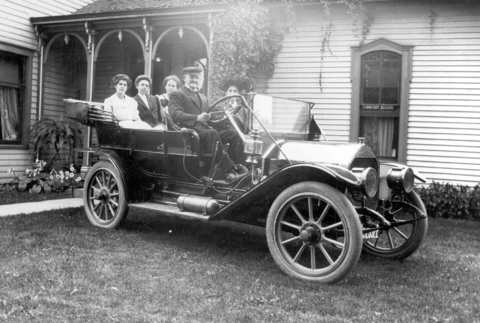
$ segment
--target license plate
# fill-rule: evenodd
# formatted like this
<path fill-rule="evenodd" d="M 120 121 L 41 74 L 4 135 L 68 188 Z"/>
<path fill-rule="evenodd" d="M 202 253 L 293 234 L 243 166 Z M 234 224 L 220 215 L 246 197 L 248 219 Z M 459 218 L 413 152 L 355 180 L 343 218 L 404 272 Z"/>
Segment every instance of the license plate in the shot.
<path fill-rule="evenodd" d="M 373 231 L 366 233 L 363 234 L 363 239 L 378 239 L 378 235 L 379 231 L 377 230 L 375 231 Z"/>

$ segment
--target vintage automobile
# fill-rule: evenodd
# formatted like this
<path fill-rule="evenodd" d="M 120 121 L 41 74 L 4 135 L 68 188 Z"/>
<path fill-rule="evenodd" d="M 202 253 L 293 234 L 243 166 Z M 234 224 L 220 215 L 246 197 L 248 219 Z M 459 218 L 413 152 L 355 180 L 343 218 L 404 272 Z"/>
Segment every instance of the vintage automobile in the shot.
<path fill-rule="evenodd" d="M 139 130 L 120 128 L 113 115 L 104 111 L 101 103 L 65 99 L 68 117 L 95 128 L 99 144 L 97 149 L 86 149 L 102 156 L 86 174 L 83 196 L 86 215 L 93 225 L 110 229 L 118 227 L 126 218 L 129 208 L 156 210 L 159 215 L 206 221 L 231 221 L 264 227 L 269 249 L 274 260 L 284 273 L 300 279 L 328 283 L 340 282 L 355 267 L 362 250 L 378 257 L 404 259 L 417 250 L 426 236 L 428 221 L 424 204 L 414 190 L 415 180 L 425 181 L 421 174 L 402 164 L 380 164 L 373 151 L 361 139 L 359 143 L 328 142 L 311 114 L 313 103 L 251 93 L 221 98 L 210 107 L 213 122 L 229 120 L 244 140 L 245 164 L 250 171 L 235 182 L 229 183 L 215 176 L 217 170 L 216 155 L 222 152 L 203 152 L 197 132 L 190 129 L 176 127 L 170 121 L 169 130 Z M 246 108 L 248 128 L 253 129 L 247 137 L 236 127 L 234 114 Z M 232 98 L 238 98 L 242 101 L 232 112 L 221 105 Z"/>

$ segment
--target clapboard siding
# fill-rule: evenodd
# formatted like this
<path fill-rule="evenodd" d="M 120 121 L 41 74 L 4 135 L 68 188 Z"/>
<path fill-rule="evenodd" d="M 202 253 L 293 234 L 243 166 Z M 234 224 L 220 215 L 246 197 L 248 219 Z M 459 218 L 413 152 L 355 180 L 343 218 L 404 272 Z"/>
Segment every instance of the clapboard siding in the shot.
<path fill-rule="evenodd" d="M 30 21 L 30 17 L 36 17 L 58 15 L 67 15 L 94 1 L 92 0 L 24 0 L 20 1 L 16 0 L 1 0 L 0 13 L 0 44 L 13 45 L 25 49 L 36 51 L 37 47 L 37 39 L 35 35 L 33 26 Z M 13 167 L 19 175 L 23 173 L 26 168 L 31 168 L 34 157 L 32 153 L 29 149 L 6 149 L 0 148 L 0 183 L 9 182 L 14 177 L 6 171 Z M 34 123 L 37 117 L 38 93 L 38 55 L 35 51 L 33 61 L 31 93 L 27 93 L 31 98 L 31 109 L 30 124 Z"/>
<path fill-rule="evenodd" d="M 382 38 L 406 46 L 413 46 L 407 142 L 407 164 L 416 167 L 429 178 L 436 181 L 450 181 L 471 185 L 480 182 L 480 71 L 480 5 L 437 4 L 423 1 L 411 2 L 396 1 L 366 4 L 374 19 L 364 44 Z M 297 13 L 297 25 L 295 30 L 286 35 L 282 49 L 278 56 L 274 74 L 268 81 L 267 93 L 271 95 L 308 100 L 316 103 L 313 112 L 318 122 L 330 140 L 349 141 L 351 88 L 351 46 L 358 46 L 360 40 L 352 31 L 351 17 L 334 8 L 330 17 L 325 16 L 318 5 L 306 5 Z M 321 52 L 322 40 L 331 21 L 331 35 L 322 57 Z M 434 21 L 430 18 L 432 11 L 435 15 Z"/>

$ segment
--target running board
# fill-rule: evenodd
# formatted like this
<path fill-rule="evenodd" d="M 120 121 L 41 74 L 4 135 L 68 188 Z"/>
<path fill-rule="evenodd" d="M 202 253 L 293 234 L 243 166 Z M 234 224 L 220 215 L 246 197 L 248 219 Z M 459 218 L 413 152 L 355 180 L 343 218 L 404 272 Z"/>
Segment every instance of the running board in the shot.
<path fill-rule="evenodd" d="M 196 219 L 206 221 L 211 217 L 207 215 L 203 215 L 199 213 L 184 211 L 179 210 L 179 208 L 175 205 L 157 203 L 147 202 L 141 202 L 139 203 L 135 203 L 129 204 L 129 207 L 150 210 L 160 212 L 165 215 L 179 217 L 187 219 Z"/>

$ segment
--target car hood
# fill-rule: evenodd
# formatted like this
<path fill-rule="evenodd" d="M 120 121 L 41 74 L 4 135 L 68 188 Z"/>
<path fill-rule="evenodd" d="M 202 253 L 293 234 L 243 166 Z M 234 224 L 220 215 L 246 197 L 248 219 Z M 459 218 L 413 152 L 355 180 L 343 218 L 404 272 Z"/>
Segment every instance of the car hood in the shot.
<path fill-rule="evenodd" d="M 364 144 L 346 143 L 337 143 L 314 141 L 285 141 L 283 142 L 278 142 L 280 147 L 289 160 L 295 163 L 316 163 L 336 165 L 350 169 L 354 160 L 359 159 L 377 159 L 372 149 Z M 280 159 L 285 159 L 285 157 L 277 148 L 270 151 L 266 157 Z"/>

